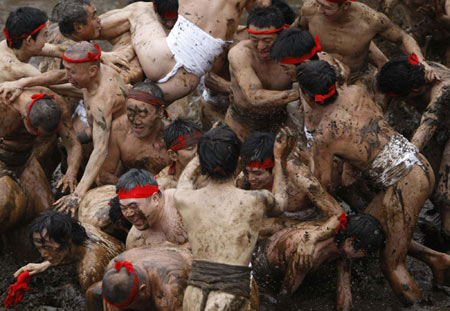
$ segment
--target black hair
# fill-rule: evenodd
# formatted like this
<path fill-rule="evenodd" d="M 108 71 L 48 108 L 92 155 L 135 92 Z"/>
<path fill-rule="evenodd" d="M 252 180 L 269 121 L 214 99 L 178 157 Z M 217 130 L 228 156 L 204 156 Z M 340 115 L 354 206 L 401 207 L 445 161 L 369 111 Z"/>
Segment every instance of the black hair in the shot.
<path fill-rule="evenodd" d="M 207 132 L 200 138 L 198 146 L 198 152 L 202 173 L 207 175 L 215 180 L 221 180 L 231 178 L 236 169 L 240 150 L 241 143 L 236 134 L 231 128 L 225 125 L 220 126 L 212 129 Z"/>
<path fill-rule="evenodd" d="M 314 98 L 316 94 L 317 95 L 323 95 L 329 93 L 329 89 L 332 85 L 336 84 L 337 77 L 336 73 L 328 62 L 320 60 L 318 61 L 311 61 L 305 62 L 297 66 L 297 80 L 303 92 L 310 96 Z M 336 100 L 339 95 L 337 89 L 335 94 L 328 98 L 324 101 L 323 105 L 326 105 L 332 103 Z"/>
<path fill-rule="evenodd" d="M 109 214 L 110 219 L 113 224 L 121 223 L 124 228 L 130 229 L 133 225 L 123 216 L 122 211 L 120 207 L 120 203 L 118 197 L 116 196 L 109 201 L 110 205 Z"/>
<path fill-rule="evenodd" d="M 277 38 L 271 48 L 270 55 L 272 59 L 281 59 L 287 57 L 294 57 L 299 58 L 310 53 L 315 46 L 316 45 L 315 40 L 309 31 L 304 30 L 297 28 L 289 28 L 291 29 L 284 30 Z M 311 60 L 319 60 L 317 54 L 316 54 L 309 59 Z"/>
<path fill-rule="evenodd" d="M 118 181 L 116 185 L 116 192 L 123 190 L 128 191 L 132 190 L 134 188 L 139 185 L 141 186 L 152 185 L 158 185 L 156 180 L 152 174 L 148 171 L 143 169 L 131 169 L 121 176 Z"/>
<path fill-rule="evenodd" d="M 154 96 L 163 100 L 164 100 L 164 94 L 161 88 L 156 84 L 148 80 L 146 80 L 142 82 L 137 82 L 137 83 L 133 85 L 132 89 L 137 90 L 148 93 Z"/>
<path fill-rule="evenodd" d="M 10 47 L 14 49 L 20 49 L 23 43 L 26 38 L 18 39 L 13 39 L 19 37 L 25 34 L 29 34 L 35 30 L 41 25 L 45 23 L 48 19 L 47 14 L 43 11 L 39 9 L 30 7 L 20 7 L 15 10 L 10 12 L 6 21 L 5 28 L 12 40 L 12 44 Z M 35 41 L 37 37 L 42 29 L 30 37 Z"/>
<path fill-rule="evenodd" d="M 78 23 L 86 25 L 88 16 L 86 11 L 84 5 L 91 6 L 91 0 L 70 0 L 68 1 L 63 1 L 59 9 L 58 23 L 59 29 L 62 34 L 67 37 L 71 37 L 75 30 L 74 23 Z"/>
<path fill-rule="evenodd" d="M 274 145 L 274 136 L 272 133 L 257 132 L 250 134 L 246 140 L 242 145 L 240 154 L 245 166 L 249 163 L 247 162 L 260 161 L 262 164 L 267 158 L 274 159 L 274 155 L 273 151 Z M 272 167 L 268 169 L 272 172 Z"/>
<path fill-rule="evenodd" d="M 50 210 L 42 213 L 37 216 L 30 225 L 29 230 L 30 239 L 33 240 L 33 233 L 37 233 L 41 234 L 44 229 L 46 229 L 47 233 L 44 237 L 48 237 L 52 239 L 63 247 L 67 247 L 71 241 L 74 245 L 83 245 L 88 238 L 85 228 L 75 219 L 72 218 L 66 214 L 59 212 Z"/>
<path fill-rule="evenodd" d="M 277 7 L 281 12 L 283 16 L 283 20 L 284 24 L 286 24 L 290 25 L 294 22 L 297 17 L 297 16 L 296 12 L 292 9 L 292 7 L 287 4 L 284 0 L 272 0 L 272 6 Z"/>
<path fill-rule="evenodd" d="M 113 304 L 119 304 L 127 301 L 130 297 L 133 290 L 134 284 L 134 273 L 128 273 L 126 268 L 122 267 L 119 272 L 113 267 L 106 271 L 103 277 L 102 284 L 102 294 L 105 300 Z M 133 269 L 134 269 L 138 278 L 138 281 L 143 281 L 145 278 L 144 274 L 139 267 L 133 265 Z M 116 260 L 121 257 L 120 255 Z"/>
<path fill-rule="evenodd" d="M 388 62 L 382 67 L 377 76 L 377 87 L 380 92 L 398 95 L 407 95 L 411 89 L 418 88 L 425 84 L 425 70 L 423 64 L 415 65 L 411 64 L 407 56 L 401 56 L 393 59 Z"/>
<path fill-rule="evenodd" d="M 48 132 L 52 132 L 56 131 L 60 122 L 62 112 L 60 108 L 49 95 L 45 95 L 43 99 L 38 100 L 34 103 L 29 112 L 28 117 L 33 128 L 38 129 L 39 126 L 46 130 Z"/>
<path fill-rule="evenodd" d="M 164 129 L 164 139 L 167 149 L 169 149 L 171 144 L 175 140 L 179 137 L 183 135 L 197 131 L 202 132 L 202 128 L 195 122 L 187 119 L 178 118 L 174 121 Z"/>
<path fill-rule="evenodd" d="M 371 253 L 383 248 L 385 244 L 385 233 L 378 219 L 371 215 L 367 214 L 355 214 L 347 216 L 347 220 L 346 229 L 340 228 L 334 238 L 334 242 L 337 244 L 338 248 L 343 244 L 346 239 L 350 238 L 354 238 L 353 246 L 356 251 L 361 250 L 365 250 L 370 253 Z"/>
<path fill-rule="evenodd" d="M 249 13 L 247 21 L 247 29 L 251 24 L 259 28 L 268 28 L 273 26 L 277 29 L 282 27 L 284 24 L 283 20 L 283 16 L 281 12 L 277 7 L 271 6 L 264 7 L 256 7 Z"/>
<path fill-rule="evenodd" d="M 177 12 L 179 7 L 178 0 L 154 0 L 153 2 L 156 7 L 156 11 L 161 17 L 167 12 Z"/>

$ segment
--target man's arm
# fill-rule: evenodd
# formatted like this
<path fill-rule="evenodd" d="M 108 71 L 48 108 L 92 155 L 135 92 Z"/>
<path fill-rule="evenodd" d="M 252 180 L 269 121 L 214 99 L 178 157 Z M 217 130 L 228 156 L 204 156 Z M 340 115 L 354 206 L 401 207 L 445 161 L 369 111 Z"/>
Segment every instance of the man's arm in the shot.
<path fill-rule="evenodd" d="M 118 178 L 115 174 L 120 161 L 120 151 L 117 140 L 117 128 L 115 122 L 113 122 L 113 126 L 111 132 L 108 147 L 108 154 L 102 166 L 97 179 L 97 183 L 100 185 L 104 185 L 109 184 L 115 185 L 118 181 L 119 177 Z"/>
<path fill-rule="evenodd" d="M 108 103 L 104 105 L 97 104 L 92 107 L 91 111 L 93 119 L 93 125 L 92 132 L 94 149 L 90 157 L 81 180 L 76 188 L 74 193 L 68 196 L 63 197 L 53 204 L 61 211 L 71 213 L 73 218 L 75 216 L 79 203 L 95 180 L 106 157 L 108 152 L 108 143 L 110 134 L 112 119 L 112 114 L 111 109 L 112 105 L 111 101 L 107 101 L 110 97 L 105 94 L 99 94 L 99 95 L 91 99 L 93 103 Z"/>
<path fill-rule="evenodd" d="M 200 163 L 198 155 L 197 155 L 190 161 L 183 171 L 179 179 L 177 186 L 177 190 L 194 190 L 195 188 L 194 184 L 200 172 Z"/>
<path fill-rule="evenodd" d="M 417 12 L 427 15 L 432 19 L 436 21 L 441 24 L 449 30 L 450 30 L 450 0 L 431 0 L 429 4 L 424 5 L 417 9 Z"/>
<path fill-rule="evenodd" d="M 41 56 L 54 57 L 58 58 L 62 58 L 62 55 L 69 46 L 70 45 L 58 44 L 54 44 L 46 43 L 43 48 L 41 52 L 38 54 Z"/>
<path fill-rule="evenodd" d="M 112 10 L 100 15 L 101 25 L 101 29 L 99 39 L 108 40 L 112 40 L 116 38 L 122 34 L 129 31 L 131 26 L 128 19 L 131 17 L 132 13 L 131 7 L 135 7 L 135 5 L 130 5 L 126 7 L 121 9 Z"/>
<path fill-rule="evenodd" d="M 432 90 L 432 100 L 425 110 L 421 117 L 421 121 L 419 126 L 414 133 L 410 141 L 421 151 L 425 146 L 434 134 L 439 124 L 440 120 L 442 120 L 445 109 L 448 104 L 450 100 L 450 85 L 445 85 L 436 90 Z"/>
<path fill-rule="evenodd" d="M 345 258 L 339 258 L 337 262 L 337 311 L 348 311 L 352 310 L 352 301 L 351 284 L 350 280 L 351 276 L 351 261 Z"/>
<path fill-rule="evenodd" d="M 228 93 L 230 92 L 231 82 L 226 80 L 218 75 L 211 72 L 210 72 L 205 75 L 205 85 L 210 89 L 216 92 L 224 93 Z"/>
<path fill-rule="evenodd" d="M 255 8 L 257 6 L 268 6 L 272 5 L 272 0 L 247 0 L 246 7 L 247 12 L 249 12 Z"/>
<path fill-rule="evenodd" d="M 294 89 L 282 91 L 265 90 L 262 86 L 261 82 L 251 66 L 252 60 L 248 50 L 238 45 L 230 50 L 228 57 L 230 65 L 231 73 L 235 78 L 237 83 L 243 94 L 249 103 L 258 108 L 269 107 L 281 107 L 299 98 L 299 93 L 298 89 Z"/>
<path fill-rule="evenodd" d="M 373 64 L 375 66 L 380 70 L 389 60 L 386 56 L 378 47 L 373 41 L 371 41 L 369 49 L 369 62 Z"/>

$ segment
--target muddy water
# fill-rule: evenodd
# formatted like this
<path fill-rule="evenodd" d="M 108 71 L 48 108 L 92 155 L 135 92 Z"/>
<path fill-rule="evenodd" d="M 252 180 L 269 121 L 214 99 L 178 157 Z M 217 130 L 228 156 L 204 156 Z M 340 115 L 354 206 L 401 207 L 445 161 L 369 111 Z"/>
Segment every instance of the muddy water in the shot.
<path fill-rule="evenodd" d="M 423 291 L 425 299 L 420 305 L 404 309 L 395 297 L 380 271 L 377 259 L 366 259 L 356 264 L 352 272 L 353 310 L 362 311 L 431 310 L 450 310 L 450 297 L 444 293 L 433 290 L 432 283 L 432 275 L 428 267 L 414 260 L 408 259 L 408 268 L 416 279 Z M 84 310 L 83 296 L 77 285 L 75 266 L 64 266 L 53 269 L 39 276 L 33 277 L 31 284 L 32 290 L 25 294 L 25 298 L 16 310 Z M 302 310 L 321 311 L 334 309 L 336 288 L 336 274 L 333 265 L 329 265 L 309 276 L 299 290 L 282 310 Z M 50 15 L 53 7 L 59 0 L 0 0 L 0 27 L 3 27 L 9 12 L 19 6 L 34 6 L 46 11 Z M 22 264 L 14 263 L 9 256 L 1 253 L 1 245 L 0 248 L 0 299 L 0 303 L 4 298 L 8 286 L 13 280 L 11 276 Z M 111 9 L 122 7 L 127 4 L 127 0 L 94 0 L 98 10 L 99 14 Z M 274 297 L 270 296 L 264 300 L 261 310 L 275 310 L 272 304 Z M 289 3 L 299 10 L 302 0 L 290 0 Z M 378 1 L 374 0 L 363 0 L 373 7 L 377 5 Z M 1 32 L 0 37 L 3 40 L 3 32 Z"/>

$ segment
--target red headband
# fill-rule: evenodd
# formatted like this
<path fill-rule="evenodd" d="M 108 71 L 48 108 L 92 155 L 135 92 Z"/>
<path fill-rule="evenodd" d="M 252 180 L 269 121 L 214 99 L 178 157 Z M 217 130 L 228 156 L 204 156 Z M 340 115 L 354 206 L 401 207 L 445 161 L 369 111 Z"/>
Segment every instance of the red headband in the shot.
<path fill-rule="evenodd" d="M 285 24 L 280 28 L 271 30 L 263 31 L 258 31 L 250 30 L 248 27 L 246 30 L 248 33 L 257 35 L 266 34 L 271 34 L 279 32 L 283 30 L 283 29 L 287 29 L 291 26 L 287 24 Z"/>
<path fill-rule="evenodd" d="M 326 1 L 334 3 L 343 3 L 347 1 L 348 0 L 326 0 Z M 354 2 L 357 0 L 349 0 Z"/>
<path fill-rule="evenodd" d="M 176 11 L 167 11 L 163 13 L 162 18 L 165 19 L 169 19 L 178 18 L 178 12 Z M 155 12 L 156 11 L 157 13 L 157 5 L 155 4 L 153 4 Z"/>
<path fill-rule="evenodd" d="M 315 45 L 310 52 L 310 53 L 299 58 L 293 57 L 286 57 L 281 59 L 280 62 L 280 63 L 285 64 L 298 64 L 310 59 L 317 53 L 322 51 L 322 48 L 320 44 L 318 36 L 316 36 L 315 39 Z"/>
<path fill-rule="evenodd" d="M 315 101 L 316 103 L 319 102 L 322 104 L 324 104 L 324 101 L 329 98 L 333 96 L 336 92 L 336 84 L 334 84 L 330 86 L 329 91 L 327 94 L 323 95 L 315 95 Z"/>
<path fill-rule="evenodd" d="M 128 97 L 129 98 L 143 102 L 157 107 L 160 107 L 166 104 L 165 103 L 161 98 L 158 98 L 151 94 L 146 92 L 137 90 L 132 88 L 129 92 Z M 169 114 L 165 109 L 164 111 L 164 115 L 168 118 L 169 118 Z"/>
<path fill-rule="evenodd" d="M 271 158 L 267 158 L 262 164 L 261 161 L 258 160 L 258 161 L 249 162 L 249 164 L 247 166 L 251 168 L 260 168 L 265 169 L 272 168 L 274 167 L 274 163 L 272 159 Z"/>
<path fill-rule="evenodd" d="M 41 94 L 35 94 L 31 96 L 32 100 L 29 106 L 28 107 L 27 112 L 26 121 L 28 125 L 34 134 L 38 135 L 38 130 L 33 127 L 29 118 L 29 114 L 33 105 L 39 100 L 44 99 L 45 96 L 48 96 L 52 98 L 53 99 L 55 99 L 54 95 L 50 95 L 43 93 L 39 93 Z"/>
<path fill-rule="evenodd" d="M 26 33 L 19 36 L 10 36 L 6 28 L 6 26 L 3 30 L 9 47 L 12 47 L 12 40 L 24 39 L 28 37 L 29 36 L 33 35 L 38 32 L 42 29 L 47 25 L 47 21 L 41 25 L 30 33 Z"/>
<path fill-rule="evenodd" d="M 133 301 L 135 298 L 138 292 L 139 281 L 137 275 L 137 274 L 131 263 L 127 261 L 116 261 L 115 264 L 115 268 L 119 273 L 123 266 L 124 267 L 125 267 L 128 273 L 128 274 L 133 273 L 134 277 L 134 281 L 133 288 L 128 299 L 123 302 L 118 304 L 116 304 L 109 302 L 104 296 L 102 292 L 103 299 L 108 303 L 108 304 L 112 306 L 120 309 L 128 307 Z"/>
<path fill-rule="evenodd" d="M 151 196 L 155 193 L 159 191 L 159 189 L 158 185 L 147 185 L 143 187 L 141 185 L 137 185 L 137 186 L 129 191 L 124 190 L 120 190 L 117 192 L 119 200 L 129 199 L 130 198 L 146 198 Z"/>
<path fill-rule="evenodd" d="M 63 53 L 61 58 L 70 63 L 82 63 L 87 62 L 96 61 L 100 60 L 101 56 L 101 50 L 98 44 L 94 44 L 95 49 L 97 50 L 97 54 L 96 54 L 89 52 L 87 58 L 81 59 L 71 59 L 64 55 L 66 54 Z"/>
<path fill-rule="evenodd" d="M 188 148 L 197 144 L 202 134 L 200 131 L 196 130 L 196 131 L 191 132 L 181 136 L 175 139 L 170 145 L 169 149 L 175 151 Z"/>
<path fill-rule="evenodd" d="M 415 66 L 418 66 L 420 63 L 416 54 L 414 52 L 408 59 L 408 60 L 410 63 L 411 64 Z"/>
<path fill-rule="evenodd" d="M 29 275 L 29 271 L 25 271 L 20 274 L 17 279 L 16 283 L 10 285 L 8 290 L 8 294 L 3 303 L 5 307 L 9 307 L 11 304 L 14 308 L 20 302 L 24 295 L 24 293 L 30 289 L 28 286 L 29 282 L 31 281 L 31 277 Z"/>
<path fill-rule="evenodd" d="M 345 230 L 347 226 L 347 218 L 346 213 L 342 213 L 338 219 L 340 221 L 339 225 L 335 228 L 335 233 L 338 233 L 340 229 L 341 229 Z"/>

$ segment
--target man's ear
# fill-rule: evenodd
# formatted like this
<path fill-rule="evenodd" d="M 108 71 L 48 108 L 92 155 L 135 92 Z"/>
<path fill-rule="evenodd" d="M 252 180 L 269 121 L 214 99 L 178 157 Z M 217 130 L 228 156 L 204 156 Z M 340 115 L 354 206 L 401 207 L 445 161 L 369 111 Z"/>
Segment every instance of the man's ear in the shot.
<path fill-rule="evenodd" d="M 178 160 L 178 156 L 177 152 L 169 149 L 168 152 L 169 157 L 171 161 L 176 162 Z"/>
<path fill-rule="evenodd" d="M 88 69 L 89 76 L 92 77 L 96 76 L 99 70 L 99 66 L 97 65 L 90 65 Z"/>
<path fill-rule="evenodd" d="M 349 1 L 346 1 L 346 2 L 341 5 L 343 5 L 343 9 L 346 10 L 348 10 L 349 9 L 351 5 L 351 1 L 347 0 Z"/>
<path fill-rule="evenodd" d="M 73 23 L 74 32 L 78 34 L 79 33 L 83 30 L 82 29 L 83 24 L 79 23 Z"/>
<path fill-rule="evenodd" d="M 165 105 L 161 105 L 159 108 L 159 118 L 162 119 L 164 118 L 165 114 Z"/>

